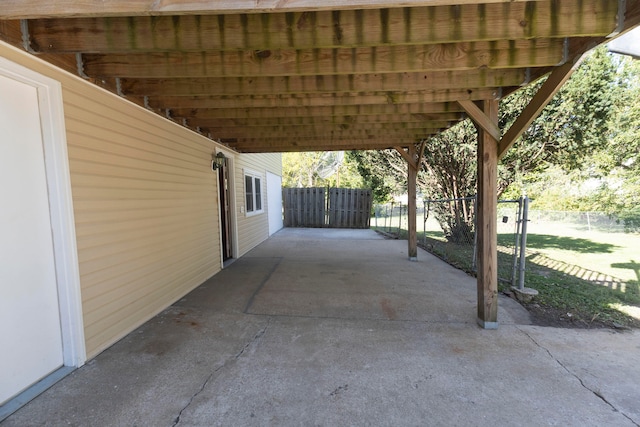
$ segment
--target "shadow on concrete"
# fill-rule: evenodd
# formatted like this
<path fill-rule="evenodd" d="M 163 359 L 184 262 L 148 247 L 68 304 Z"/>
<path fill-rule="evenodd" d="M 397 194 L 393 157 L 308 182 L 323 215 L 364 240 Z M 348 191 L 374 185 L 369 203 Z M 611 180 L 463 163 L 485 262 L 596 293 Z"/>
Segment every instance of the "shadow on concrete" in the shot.
<path fill-rule="evenodd" d="M 165 426 L 434 425 L 639 425 L 640 415 L 637 399 L 640 389 L 640 335 L 634 332 L 580 331 L 530 326 L 517 303 L 500 297 L 499 330 L 485 331 L 475 323 L 476 295 L 475 280 L 420 249 L 418 262 L 407 261 L 407 242 L 382 239 L 372 231 L 308 230 L 282 230 L 44 393 L 2 423 L 2 427 L 33 425 Z"/>

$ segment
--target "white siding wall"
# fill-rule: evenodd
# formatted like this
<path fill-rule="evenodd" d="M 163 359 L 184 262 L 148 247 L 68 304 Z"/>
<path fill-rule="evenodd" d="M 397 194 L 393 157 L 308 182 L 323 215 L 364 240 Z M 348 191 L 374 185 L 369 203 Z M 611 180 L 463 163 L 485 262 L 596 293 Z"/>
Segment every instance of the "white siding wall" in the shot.
<path fill-rule="evenodd" d="M 209 140 L 21 52 L 0 42 L 0 55 L 57 80 L 62 83 L 77 239 L 87 354 L 91 358 L 213 275 L 220 270 L 220 245 L 216 175 L 209 168 L 214 144 Z M 248 237 L 241 233 L 244 248 L 267 231 L 266 222 L 263 228 L 243 219 L 238 228 L 249 227 Z M 248 162 L 257 170 L 256 163 Z"/>
<path fill-rule="evenodd" d="M 238 233 L 238 256 L 242 256 L 260 243 L 268 238 L 269 234 L 267 195 L 266 174 L 266 170 L 281 177 L 282 171 L 281 153 L 270 153 L 268 154 L 242 154 L 237 156 L 235 170 L 237 227 Z M 245 170 L 261 174 L 262 176 L 262 196 L 264 212 L 259 214 L 249 216 L 246 212 L 245 205 L 245 198 L 244 175 Z"/>

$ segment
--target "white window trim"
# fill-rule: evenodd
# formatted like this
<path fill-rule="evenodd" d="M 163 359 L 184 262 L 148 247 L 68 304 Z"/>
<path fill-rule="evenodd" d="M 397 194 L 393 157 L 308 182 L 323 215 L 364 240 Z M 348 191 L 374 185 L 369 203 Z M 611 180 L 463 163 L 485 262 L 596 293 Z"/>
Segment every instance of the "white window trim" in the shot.
<path fill-rule="evenodd" d="M 247 169 L 243 169 L 243 185 L 244 191 L 243 198 L 245 206 L 245 216 L 248 217 L 263 214 L 265 211 L 264 195 L 265 187 L 265 178 L 263 174 Z M 253 190 L 254 206 L 255 206 L 256 197 L 255 186 L 255 180 L 257 177 L 260 181 L 260 202 L 261 207 L 259 210 L 255 210 L 249 211 L 246 205 L 246 197 L 247 193 L 246 182 L 246 177 L 250 176 L 252 180 L 254 186 Z"/>

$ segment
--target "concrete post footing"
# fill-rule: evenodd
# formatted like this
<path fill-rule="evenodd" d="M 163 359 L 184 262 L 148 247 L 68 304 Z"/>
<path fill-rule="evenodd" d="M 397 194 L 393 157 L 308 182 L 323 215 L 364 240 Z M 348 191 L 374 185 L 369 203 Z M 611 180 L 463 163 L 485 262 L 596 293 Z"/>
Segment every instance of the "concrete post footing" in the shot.
<path fill-rule="evenodd" d="M 489 330 L 494 330 L 498 329 L 499 322 L 488 322 L 481 320 L 483 319 L 478 318 L 477 321 L 478 324 L 481 328 Z"/>

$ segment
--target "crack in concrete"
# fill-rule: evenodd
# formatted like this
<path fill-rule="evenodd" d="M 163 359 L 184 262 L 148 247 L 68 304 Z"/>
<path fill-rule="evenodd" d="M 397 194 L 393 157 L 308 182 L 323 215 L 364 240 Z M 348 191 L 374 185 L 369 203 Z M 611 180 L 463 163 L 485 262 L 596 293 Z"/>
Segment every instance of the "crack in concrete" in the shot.
<path fill-rule="evenodd" d="M 620 410 L 613 404 L 607 400 L 603 394 L 598 391 L 591 388 L 583 381 L 583 379 L 571 370 L 557 358 L 552 354 L 550 350 L 543 346 L 532 337 L 529 333 L 522 329 L 516 326 L 517 329 L 525 335 L 538 347 L 543 350 L 560 366 L 568 373 L 575 378 L 576 378 L 583 388 L 587 390 L 600 399 L 606 404 L 611 407 L 614 412 L 618 412 L 636 426 L 640 427 L 640 425 L 631 417 Z"/>
<path fill-rule="evenodd" d="M 181 422 L 181 418 L 185 410 L 192 404 L 196 397 L 202 393 L 208 384 L 216 375 L 220 371 L 224 368 L 237 361 L 249 348 L 257 343 L 265 334 L 271 323 L 271 318 L 269 317 L 265 326 L 255 334 L 253 338 L 246 343 L 239 352 L 229 358 L 221 365 L 214 369 L 211 373 L 205 380 L 201 386 L 191 397 L 184 407 L 179 412 L 172 425 L 172 427 L 176 427 Z"/>

